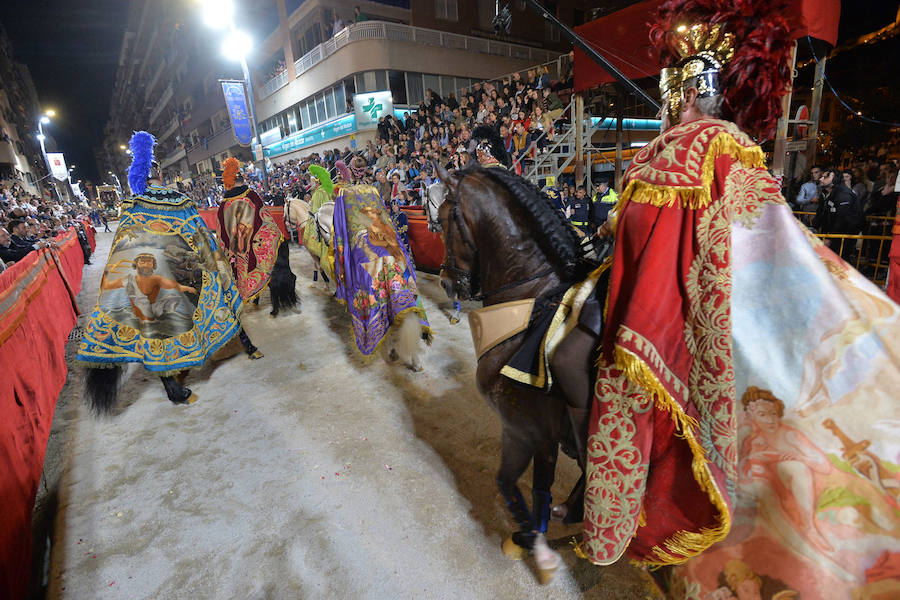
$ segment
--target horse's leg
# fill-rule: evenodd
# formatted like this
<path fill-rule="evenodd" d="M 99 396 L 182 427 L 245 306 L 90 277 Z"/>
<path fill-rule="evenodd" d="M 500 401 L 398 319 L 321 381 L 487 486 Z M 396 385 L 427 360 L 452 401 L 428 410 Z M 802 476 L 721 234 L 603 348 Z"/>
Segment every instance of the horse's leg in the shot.
<path fill-rule="evenodd" d="M 461 305 L 460 300 L 453 300 L 453 305 L 454 311 L 449 320 L 451 324 L 455 324 L 459 323 L 460 319 Z"/>
<path fill-rule="evenodd" d="M 531 515 L 524 498 L 517 484 L 518 479 L 527 468 L 534 454 L 533 444 L 524 440 L 514 439 L 504 427 L 502 437 L 501 464 L 497 477 L 498 488 L 505 501 L 507 509 L 518 527 L 518 531 L 503 543 L 503 552 L 508 556 L 517 560 L 523 559 L 533 547 L 534 541 L 533 525 Z"/>
<path fill-rule="evenodd" d="M 551 359 L 551 368 L 554 375 L 554 382 L 560 385 L 566 397 L 567 411 L 571 426 L 579 466 L 582 470 L 582 476 L 565 503 L 553 508 L 553 517 L 569 524 L 581 521 L 583 516 L 584 471 L 586 466 L 586 449 L 590 412 L 590 404 L 593 398 L 592 376 L 593 372 L 593 350 L 596 343 L 596 336 L 588 329 L 577 325 L 559 345 Z"/>
<path fill-rule="evenodd" d="M 558 454 L 558 442 L 554 439 L 541 444 L 534 458 L 533 477 L 533 495 L 532 516 L 535 538 L 533 549 L 540 583 L 545 584 L 551 580 L 562 562 L 560 556 L 548 547 L 545 535 L 549 524 L 552 501 L 550 490 L 554 481 Z"/>

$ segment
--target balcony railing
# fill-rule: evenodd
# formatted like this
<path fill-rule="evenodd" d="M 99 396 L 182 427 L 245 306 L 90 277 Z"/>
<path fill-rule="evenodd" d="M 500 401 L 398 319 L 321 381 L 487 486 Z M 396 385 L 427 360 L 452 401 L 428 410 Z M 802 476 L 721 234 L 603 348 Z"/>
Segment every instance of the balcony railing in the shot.
<path fill-rule="evenodd" d="M 152 124 L 160 115 L 172 98 L 174 93 L 171 83 L 162 94 L 158 102 L 152 111 L 149 118 L 149 124 Z"/>
<path fill-rule="evenodd" d="M 492 55 L 509 57 L 532 61 L 536 64 L 550 61 L 558 54 L 546 50 L 515 44 L 393 23 L 373 21 L 368 21 L 350 25 L 328 40 L 318 45 L 295 62 L 295 71 L 298 76 L 324 60 L 341 48 L 353 42 L 368 40 L 383 40 L 414 43 Z M 275 87 L 273 78 L 264 87 L 260 96 L 264 98 L 282 86 Z M 274 86 L 267 94 L 270 84 Z"/>
<path fill-rule="evenodd" d="M 178 147 L 168 155 L 160 161 L 160 166 L 164 169 L 178 161 L 186 156 L 186 152 L 184 148 Z"/>
<path fill-rule="evenodd" d="M 268 81 L 263 85 L 260 91 L 260 98 L 264 98 L 272 94 L 279 89 L 288 84 L 288 75 L 286 70 L 285 70 Z"/>
<path fill-rule="evenodd" d="M 202 150 L 203 158 L 216 154 L 224 150 L 238 142 L 231 137 L 232 131 L 232 125 L 229 123 L 205 139 L 201 137 L 196 144 L 187 148 L 186 151 L 189 155 L 194 154 Z M 190 157 L 191 162 L 199 160 L 196 156 Z M 225 134 L 229 135 L 229 139 L 222 139 Z"/>

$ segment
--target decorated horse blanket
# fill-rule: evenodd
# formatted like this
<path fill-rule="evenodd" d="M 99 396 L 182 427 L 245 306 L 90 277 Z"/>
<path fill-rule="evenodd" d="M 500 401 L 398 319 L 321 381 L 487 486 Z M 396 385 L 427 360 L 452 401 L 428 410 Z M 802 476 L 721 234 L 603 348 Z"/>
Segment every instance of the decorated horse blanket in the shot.
<path fill-rule="evenodd" d="M 900 421 L 900 308 L 814 237 L 792 216 L 756 145 L 730 122 L 704 119 L 671 128 L 638 153 L 628 171 L 618 213 L 617 238 L 589 439 L 585 509 L 585 551 L 594 562 L 607 565 L 625 554 L 651 564 L 681 565 L 671 572 L 669 595 L 673 598 L 864 598 L 897 596 L 900 591 Z"/>
<path fill-rule="evenodd" d="M 240 330 L 239 315 L 242 309 L 242 299 L 233 282 L 230 266 L 216 244 L 214 236 L 204 224 L 192 200 L 178 192 L 161 187 L 150 186 L 144 194 L 126 200 L 101 282 L 99 299 L 84 333 L 76 359 L 89 367 L 101 367 L 119 363 L 139 362 L 148 370 L 164 374 L 202 365 L 207 358 Z"/>
<path fill-rule="evenodd" d="M 223 201 L 218 208 L 219 235 L 222 241 L 222 247 L 231 264 L 237 287 L 244 301 L 252 301 L 268 286 L 277 256 L 278 249 L 283 240 L 283 236 L 271 216 L 263 210 L 263 203 L 257 193 L 246 186 L 240 185 L 228 190 Z"/>
<path fill-rule="evenodd" d="M 417 280 L 406 250 L 393 227 L 391 219 L 375 187 L 368 185 L 340 186 L 335 197 L 333 248 L 335 260 L 336 294 L 338 299 L 346 304 L 351 317 L 356 344 L 363 355 L 370 355 L 375 351 L 392 326 L 397 324 L 410 313 L 420 320 L 424 337 L 430 338 L 431 334 L 424 308 L 418 295 Z"/>

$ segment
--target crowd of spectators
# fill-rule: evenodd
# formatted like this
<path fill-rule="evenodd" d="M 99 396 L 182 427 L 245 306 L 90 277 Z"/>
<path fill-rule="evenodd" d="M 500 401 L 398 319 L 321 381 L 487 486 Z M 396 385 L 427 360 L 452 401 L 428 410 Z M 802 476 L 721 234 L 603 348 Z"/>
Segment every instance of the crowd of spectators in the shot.
<path fill-rule="evenodd" d="M 303 158 L 277 162 L 267 161 L 265 174 L 251 166 L 247 179 L 250 186 L 263 195 L 267 204 L 282 205 L 287 197 L 304 198 L 309 194 L 311 185 L 308 167 L 314 163 L 334 172 L 335 163 L 355 153 L 368 161 L 367 181 L 379 187 L 383 197 L 402 205 L 422 204 L 425 188 L 435 181 L 434 162 L 450 170 L 462 168 L 475 160 L 475 141 L 471 135 L 478 126 L 487 125 L 495 129 L 514 163 L 512 168 L 519 172 L 545 150 L 567 118 L 560 95 L 567 96 L 572 84 L 571 69 L 562 81 L 553 83 L 546 68 L 542 67 L 493 82 L 482 82 L 442 98 L 432 89 L 427 90 L 426 97 L 416 109 L 405 112 L 402 119 L 390 114 L 379 119 L 376 139 L 353 151 L 348 147 L 313 153 Z M 204 178 L 182 186 L 202 208 L 217 206 L 224 196 L 224 188 L 214 178 Z M 262 181 L 268 175 L 268 192 L 263 191 Z"/>
<path fill-rule="evenodd" d="M 53 201 L 33 195 L 24 190 L 19 183 L 0 183 L 0 272 L 10 264 L 23 258 L 35 250 L 53 245 L 52 239 L 77 224 L 77 220 L 88 215 L 91 210 L 86 203 L 74 203 Z"/>

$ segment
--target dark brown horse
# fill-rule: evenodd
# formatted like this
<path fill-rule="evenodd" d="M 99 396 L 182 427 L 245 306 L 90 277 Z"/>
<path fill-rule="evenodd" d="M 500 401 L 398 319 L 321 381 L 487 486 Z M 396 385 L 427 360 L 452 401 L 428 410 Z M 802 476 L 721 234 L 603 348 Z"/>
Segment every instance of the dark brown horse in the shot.
<path fill-rule="evenodd" d="M 437 172 L 445 189 L 431 187 L 429 194 L 431 227 L 441 232 L 446 251 L 441 271 L 441 283 L 450 298 L 481 300 L 485 306 L 523 299 L 536 298 L 534 319 L 540 311 L 555 310 L 553 303 L 569 285 L 583 279 L 590 266 L 581 260 L 581 248 L 578 238 L 563 216 L 535 186 L 504 169 L 476 167 L 451 174 L 438 165 Z M 520 559 L 533 550 L 542 582 L 549 581 L 561 560 L 546 544 L 545 535 L 551 512 L 550 488 L 554 480 L 559 444 L 575 422 L 577 452 L 583 454 L 590 392 L 591 348 L 594 338 L 586 335 L 587 342 L 568 354 L 567 369 L 558 368 L 555 357 L 551 365 L 556 380 L 581 381 L 580 400 L 566 401 L 571 384 L 554 385 L 549 392 L 517 383 L 501 374 L 501 370 L 522 345 L 527 333 L 523 331 L 485 352 L 478 360 L 476 378 L 479 391 L 499 414 L 502 422 L 502 458 L 496 482 L 519 529 L 502 547 L 507 555 Z M 533 503 L 530 511 L 516 482 L 533 461 Z M 580 520 L 583 477 L 566 506 L 575 521 Z M 581 423 L 571 414 L 581 410 Z"/>

